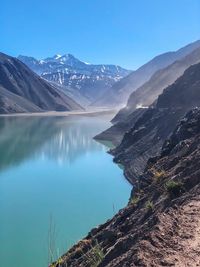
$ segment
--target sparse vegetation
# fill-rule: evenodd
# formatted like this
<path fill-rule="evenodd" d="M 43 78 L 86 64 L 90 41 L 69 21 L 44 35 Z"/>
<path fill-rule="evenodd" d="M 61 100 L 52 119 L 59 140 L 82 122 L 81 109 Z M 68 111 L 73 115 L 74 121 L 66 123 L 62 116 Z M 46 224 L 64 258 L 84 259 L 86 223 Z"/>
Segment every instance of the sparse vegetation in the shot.
<path fill-rule="evenodd" d="M 82 239 L 84 240 L 79 241 L 79 243 L 78 243 L 76 248 L 75 249 L 74 254 L 80 254 L 78 255 L 84 254 L 84 247 L 87 246 L 91 247 L 91 242 L 93 241 L 86 239 Z"/>
<path fill-rule="evenodd" d="M 133 205 L 135 205 L 139 202 L 140 198 L 138 196 L 134 196 L 130 199 L 130 203 Z"/>
<path fill-rule="evenodd" d="M 179 195 L 180 195 L 180 194 L 183 190 L 183 183 L 182 183 L 179 181 L 178 181 L 171 180 L 166 183 L 166 188 L 168 192 L 170 195 L 171 196 L 175 197 Z"/>
<path fill-rule="evenodd" d="M 49 228 L 48 235 L 48 261 L 49 261 L 48 263 L 50 264 L 55 261 L 56 258 L 59 258 L 57 257 L 56 248 L 56 225 L 54 221 L 52 216 L 50 216 Z"/>
<path fill-rule="evenodd" d="M 48 236 L 48 265 L 51 267 L 59 267 L 62 265 L 63 261 L 63 260 L 60 256 L 60 254 L 59 249 L 56 244 L 57 235 L 56 224 L 51 214 L 50 217 L 49 225 Z"/>
<path fill-rule="evenodd" d="M 153 210 L 153 202 L 148 200 L 146 203 L 145 208 L 149 210 Z"/>
<path fill-rule="evenodd" d="M 62 263 L 63 265 L 63 261 L 64 262 L 62 258 L 59 258 L 56 262 L 50 265 L 50 267 L 60 267 L 61 265 Z M 66 267 L 67 267 L 67 266 L 66 265 Z"/>
<path fill-rule="evenodd" d="M 93 247 L 91 244 L 91 250 L 85 254 L 86 257 L 89 263 L 89 266 L 92 267 L 96 267 L 101 263 L 104 258 L 105 255 L 104 254 L 103 250 L 100 245 L 97 241 L 95 241 L 96 243 Z"/>
<path fill-rule="evenodd" d="M 82 245 L 80 246 L 91 245 L 91 241 L 92 243 L 91 239 L 84 239 L 79 242 L 79 244 Z"/>
<path fill-rule="evenodd" d="M 153 169 L 152 171 L 153 175 L 153 179 L 157 182 L 160 182 L 162 178 L 166 176 L 166 172 L 163 170 L 159 170 Z"/>

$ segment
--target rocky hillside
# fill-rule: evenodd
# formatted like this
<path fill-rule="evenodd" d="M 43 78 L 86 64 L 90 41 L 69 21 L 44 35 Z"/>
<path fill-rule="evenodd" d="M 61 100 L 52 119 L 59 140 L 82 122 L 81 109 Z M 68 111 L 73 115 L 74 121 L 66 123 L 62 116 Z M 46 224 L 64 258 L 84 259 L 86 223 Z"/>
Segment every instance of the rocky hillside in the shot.
<path fill-rule="evenodd" d="M 0 86 L 0 114 L 15 113 L 35 112 L 41 112 L 42 110 L 42 109 L 32 103 L 26 99 L 25 99 L 22 97 L 11 92 Z"/>
<path fill-rule="evenodd" d="M 200 62 L 200 48 L 197 48 L 191 53 L 182 59 L 177 61 L 165 68 L 156 72 L 148 81 L 131 94 L 128 101 L 127 106 L 119 111 L 112 120 L 113 126 L 97 136 L 95 138 L 99 140 L 106 140 L 112 141 L 115 145 L 119 145 L 124 135 L 135 123 L 135 119 L 139 118 L 138 116 L 143 114 L 148 107 L 150 106 L 169 84 L 172 84 L 177 78 L 181 76 L 188 67 L 193 64 Z"/>
<path fill-rule="evenodd" d="M 95 136 L 94 139 L 101 142 L 103 141 L 110 142 L 115 146 L 121 145 L 120 144 L 125 133 L 129 131 L 139 118 L 143 115 L 146 110 L 146 108 L 139 108 L 125 118 L 122 119 L 118 122 L 113 125 L 112 126 L 101 133 Z"/>
<path fill-rule="evenodd" d="M 128 100 L 126 107 L 119 111 L 119 112 L 112 121 L 115 123 L 122 120 L 126 119 L 128 115 L 132 113 L 137 107 L 147 107 L 151 105 L 155 100 L 163 91 L 167 86 L 175 82 L 177 78 L 181 76 L 188 67 L 192 65 L 200 62 L 200 46 L 191 53 L 182 59 L 174 62 L 174 63 L 163 69 L 158 71 L 144 84 L 131 94 Z"/>
<path fill-rule="evenodd" d="M 51 266 L 58 267 L 72 266 L 87 267 L 96 266 L 101 267 L 150 266 L 154 267 L 161 266 L 174 266 L 178 267 L 187 266 L 199 266 L 200 260 L 199 248 L 200 246 L 200 223 L 199 219 L 200 213 L 200 147 L 200 109 L 196 108 L 188 112 L 186 116 L 180 121 L 168 140 L 165 141 L 159 156 L 150 159 L 142 175 L 137 179 L 128 205 L 112 218 L 104 224 L 94 229 L 82 240 L 73 247 L 55 263 Z"/>
<path fill-rule="evenodd" d="M 129 98 L 127 106 L 119 111 L 112 120 L 113 126 L 96 136 L 95 139 L 100 140 L 104 140 L 113 142 L 116 146 L 120 144 L 125 133 L 129 130 L 148 108 L 147 106 L 156 105 L 156 101 L 153 105 L 153 102 L 157 99 L 158 95 L 162 93 L 164 88 L 166 88 L 168 84 L 173 84 L 177 78 L 181 76 L 188 67 L 193 64 L 200 62 L 200 48 L 198 48 L 187 56 L 180 60 L 175 62 L 169 66 L 163 69 L 156 72 L 150 79 L 150 80 L 133 92 Z M 144 107 L 137 108 L 137 106 L 142 106 Z M 177 99 L 176 97 L 173 98 Z"/>
<path fill-rule="evenodd" d="M 0 54 L 0 113 L 30 112 L 43 111 L 60 111 L 79 110 L 83 108 L 73 100 L 58 89 L 40 77 L 28 68 L 27 66 L 17 59 L 1 53 Z"/>
<path fill-rule="evenodd" d="M 143 114 L 132 127 L 124 136 L 120 145 L 111 152 L 115 155 L 115 161 L 124 164 L 126 167 L 126 175 L 133 180 L 140 175 L 143 171 L 147 161 L 150 157 L 155 156 L 162 146 L 164 141 L 169 135 L 174 128 L 178 120 L 190 109 L 200 105 L 200 63 L 196 64 L 187 69 L 183 75 L 173 84 L 165 89 L 158 99 L 155 105 L 146 110 Z"/>
<path fill-rule="evenodd" d="M 17 57 L 31 69 L 42 77 L 51 82 L 59 84 L 66 93 L 70 93 L 73 98 L 77 100 L 81 94 L 80 103 L 88 104 L 97 99 L 104 92 L 109 88 L 116 82 L 130 73 L 131 72 L 127 70 L 115 65 L 96 65 L 83 62 L 76 58 L 70 54 L 64 55 L 57 55 L 42 60 L 38 60 L 32 57 L 24 56 Z"/>
<path fill-rule="evenodd" d="M 133 92 L 139 87 L 149 80 L 153 74 L 154 74 L 159 70 L 165 68 L 170 65 L 174 62 L 183 58 L 199 47 L 200 47 L 200 40 L 190 44 L 174 52 L 170 52 L 162 54 L 154 58 L 150 61 L 145 64 L 135 71 L 131 73 L 126 77 L 117 82 L 108 90 L 98 100 L 93 103 L 93 105 L 98 106 L 116 106 L 125 105 L 128 99 L 129 95 Z M 169 79 L 169 82 L 165 81 L 165 86 L 170 84 L 173 79 L 172 73 L 168 78 L 166 75 L 165 79 Z M 175 77 L 176 78 L 179 76 Z"/>

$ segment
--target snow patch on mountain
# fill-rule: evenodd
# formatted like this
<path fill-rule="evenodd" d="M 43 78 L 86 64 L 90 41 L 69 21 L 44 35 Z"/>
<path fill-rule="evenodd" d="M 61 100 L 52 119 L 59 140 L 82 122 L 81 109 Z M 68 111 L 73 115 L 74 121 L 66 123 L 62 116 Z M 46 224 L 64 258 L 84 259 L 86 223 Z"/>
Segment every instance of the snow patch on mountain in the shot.
<path fill-rule="evenodd" d="M 54 56 L 39 60 L 32 57 L 22 56 L 17 57 L 30 68 L 42 77 L 47 80 L 54 83 L 62 86 L 62 90 L 65 87 L 72 92 L 77 90 L 81 93 L 83 97 L 88 99 L 88 101 L 93 101 L 109 88 L 117 81 L 124 77 L 131 72 L 119 66 L 114 65 L 110 65 L 100 64 L 97 65 L 82 61 L 78 59 L 71 54 L 63 54 L 65 55 L 56 54 Z"/>

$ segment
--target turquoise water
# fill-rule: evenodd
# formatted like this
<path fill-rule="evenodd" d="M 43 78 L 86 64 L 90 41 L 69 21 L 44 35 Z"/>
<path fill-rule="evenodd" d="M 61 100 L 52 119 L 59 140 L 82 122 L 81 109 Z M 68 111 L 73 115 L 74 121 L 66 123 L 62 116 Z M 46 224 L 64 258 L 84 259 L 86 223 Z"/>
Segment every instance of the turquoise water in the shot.
<path fill-rule="evenodd" d="M 75 243 L 87 234 L 91 228 L 103 223 L 127 203 L 130 193 L 131 187 L 124 178 L 122 170 L 112 162 L 112 156 L 106 153 L 107 148 L 91 138 L 109 126 L 108 117 L 98 117 L 86 118 L 73 116 L 69 117 L 25 118 L 0 118 L 0 263 L 1 267 L 46 267 L 50 259 L 48 247 L 52 247 L 54 257 L 59 256 Z"/>

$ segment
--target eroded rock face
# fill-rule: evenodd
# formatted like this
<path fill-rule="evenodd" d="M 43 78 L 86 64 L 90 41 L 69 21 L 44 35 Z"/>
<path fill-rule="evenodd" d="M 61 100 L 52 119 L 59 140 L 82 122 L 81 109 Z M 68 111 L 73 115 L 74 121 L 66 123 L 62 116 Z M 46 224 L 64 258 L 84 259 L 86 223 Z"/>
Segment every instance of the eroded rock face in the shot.
<path fill-rule="evenodd" d="M 164 144 L 160 156 L 149 160 L 144 172 L 139 178 L 137 183 L 134 188 L 134 193 L 127 206 L 111 219 L 104 224 L 92 230 L 85 239 L 81 241 L 66 253 L 54 266 L 77 266 L 81 267 L 92 266 L 91 260 L 98 251 L 101 255 L 97 260 L 95 266 L 103 267 L 148 266 L 156 267 L 159 266 L 198 266 L 200 259 L 199 249 L 200 245 L 200 222 L 199 220 L 200 212 L 200 110 L 196 108 L 189 112 L 184 119 L 180 121 L 170 137 Z"/>

